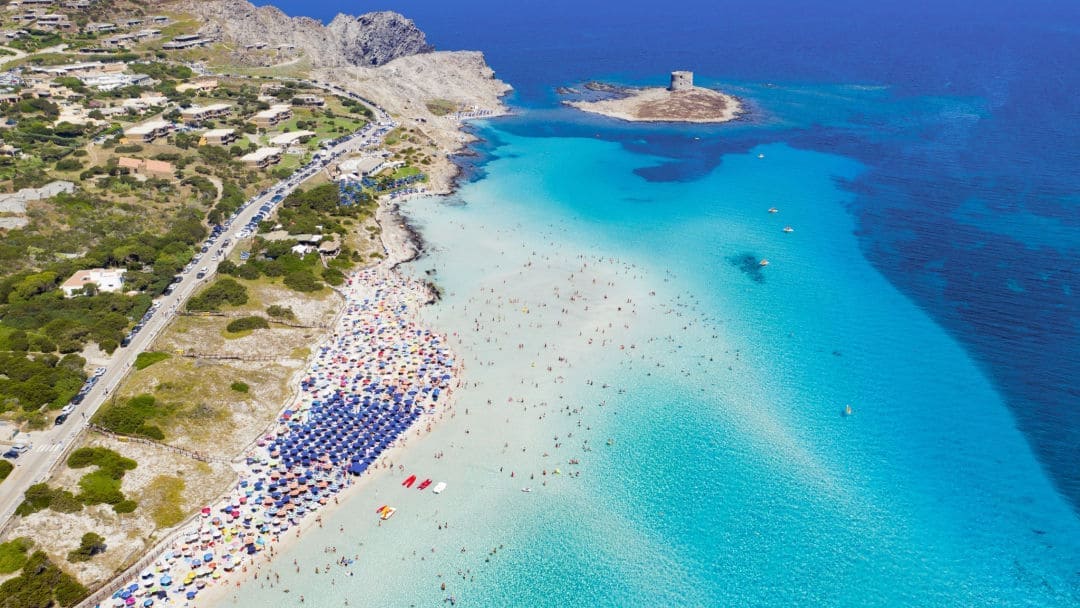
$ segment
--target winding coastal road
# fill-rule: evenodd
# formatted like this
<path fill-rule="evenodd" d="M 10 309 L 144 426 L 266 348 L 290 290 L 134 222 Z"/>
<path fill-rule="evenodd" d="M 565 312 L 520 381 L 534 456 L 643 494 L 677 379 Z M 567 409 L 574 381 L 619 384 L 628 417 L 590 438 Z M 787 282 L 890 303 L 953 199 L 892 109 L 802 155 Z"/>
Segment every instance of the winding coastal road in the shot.
<path fill-rule="evenodd" d="M 117 350 L 96 383 L 64 423 L 46 430 L 20 435 L 18 441 L 31 447 L 14 462 L 15 468 L 6 480 L 0 483 L 0 532 L 6 527 L 30 486 L 47 480 L 59 462 L 86 429 L 89 421 L 108 398 L 115 394 L 116 389 L 131 369 L 138 354 L 147 349 L 202 283 L 210 280 L 215 274 L 219 261 L 225 259 L 241 239 L 240 234 L 260 212 L 268 217 L 282 199 L 311 177 L 345 154 L 381 145 L 385 134 L 396 126 L 386 111 L 372 102 L 344 89 L 324 83 L 308 83 L 329 92 L 364 103 L 373 111 L 375 119 L 356 132 L 321 150 L 312 162 L 299 168 L 290 176 L 249 200 L 226 224 L 221 234 L 207 239 L 208 252 L 198 255 L 178 276 L 181 280 L 174 284 L 172 293 L 158 298 L 141 331 L 131 336 L 128 345 Z M 204 277 L 197 276 L 205 268 Z M 270 211 L 260 211 L 265 205 Z"/>

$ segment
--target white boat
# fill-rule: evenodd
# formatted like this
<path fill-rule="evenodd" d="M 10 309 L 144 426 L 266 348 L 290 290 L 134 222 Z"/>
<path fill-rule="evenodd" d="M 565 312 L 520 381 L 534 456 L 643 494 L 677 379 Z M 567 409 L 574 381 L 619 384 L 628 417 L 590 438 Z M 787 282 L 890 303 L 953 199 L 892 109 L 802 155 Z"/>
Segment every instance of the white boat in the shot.
<path fill-rule="evenodd" d="M 521 491 L 525 493 L 529 493 L 532 491 L 531 487 L 526 487 L 521 489 Z"/>
<path fill-rule="evenodd" d="M 440 494 L 448 485 L 444 482 L 438 482 L 431 491 L 435 494 Z"/>

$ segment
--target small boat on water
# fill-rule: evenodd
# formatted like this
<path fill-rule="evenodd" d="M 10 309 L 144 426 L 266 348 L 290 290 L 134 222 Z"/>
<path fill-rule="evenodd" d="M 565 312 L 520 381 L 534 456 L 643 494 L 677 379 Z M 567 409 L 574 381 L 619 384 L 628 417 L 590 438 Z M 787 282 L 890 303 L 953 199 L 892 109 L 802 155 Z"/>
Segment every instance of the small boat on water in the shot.
<path fill-rule="evenodd" d="M 385 505 L 382 505 L 375 510 L 376 513 L 379 514 L 389 506 Z"/>
<path fill-rule="evenodd" d="M 759 159 L 764 159 L 765 157 L 764 153 L 759 153 L 758 156 Z"/>
<path fill-rule="evenodd" d="M 416 475 L 412 475 L 406 479 L 402 484 L 403 486 L 411 488 L 414 482 L 416 481 L 417 477 Z"/>
<path fill-rule="evenodd" d="M 432 492 L 435 494 L 440 494 L 448 485 L 444 482 L 439 482 L 433 487 Z"/>
<path fill-rule="evenodd" d="M 758 265 L 762 267 L 768 266 L 769 265 L 769 261 L 767 259 L 763 259 L 759 261 Z"/>
<path fill-rule="evenodd" d="M 844 409 L 843 414 L 845 417 L 848 416 L 852 416 L 853 414 L 853 410 L 849 403 L 847 404 Z"/>
<path fill-rule="evenodd" d="M 396 512 L 396 508 L 387 506 L 383 506 L 379 513 L 381 520 L 387 520 L 393 516 Z"/>
<path fill-rule="evenodd" d="M 532 491 L 531 487 L 526 487 L 521 489 L 521 491 L 524 493 L 529 493 Z"/>
<path fill-rule="evenodd" d="M 787 226 L 783 228 L 783 232 L 788 233 L 793 233 L 794 231 L 793 227 Z"/>
<path fill-rule="evenodd" d="M 768 210 L 769 213 L 774 214 L 779 212 L 778 208 L 774 207 L 770 207 Z"/>
<path fill-rule="evenodd" d="M 431 479 L 427 479 L 421 483 L 418 487 L 418 490 L 425 490 L 430 484 L 431 486 L 432 481 Z"/>

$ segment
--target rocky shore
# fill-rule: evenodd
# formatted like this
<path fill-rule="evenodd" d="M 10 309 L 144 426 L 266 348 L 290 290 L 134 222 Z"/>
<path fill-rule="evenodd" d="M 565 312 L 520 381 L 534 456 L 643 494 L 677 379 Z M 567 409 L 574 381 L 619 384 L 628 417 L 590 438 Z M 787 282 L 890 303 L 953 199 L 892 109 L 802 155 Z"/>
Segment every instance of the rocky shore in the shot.
<path fill-rule="evenodd" d="M 662 88 L 623 89 L 610 85 L 598 86 L 596 82 L 585 85 L 590 91 L 613 94 L 617 96 L 598 100 L 563 101 L 567 105 L 584 111 L 632 122 L 676 122 L 699 123 L 723 123 L 737 118 L 745 112 L 738 98 L 712 89 L 697 86 L 682 90 L 673 90 Z"/>

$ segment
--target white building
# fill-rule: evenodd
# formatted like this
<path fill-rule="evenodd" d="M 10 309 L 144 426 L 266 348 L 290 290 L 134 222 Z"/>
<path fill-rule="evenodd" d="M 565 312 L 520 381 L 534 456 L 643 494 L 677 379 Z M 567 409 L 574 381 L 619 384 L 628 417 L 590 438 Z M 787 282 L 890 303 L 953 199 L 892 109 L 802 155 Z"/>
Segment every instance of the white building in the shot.
<path fill-rule="evenodd" d="M 96 269 L 82 270 L 77 272 L 60 286 L 66 297 L 73 297 L 77 291 L 81 290 L 88 284 L 95 284 L 99 292 L 116 292 L 121 290 L 123 286 L 123 276 L 125 271 L 121 269 L 109 269 L 100 268 Z"/>

